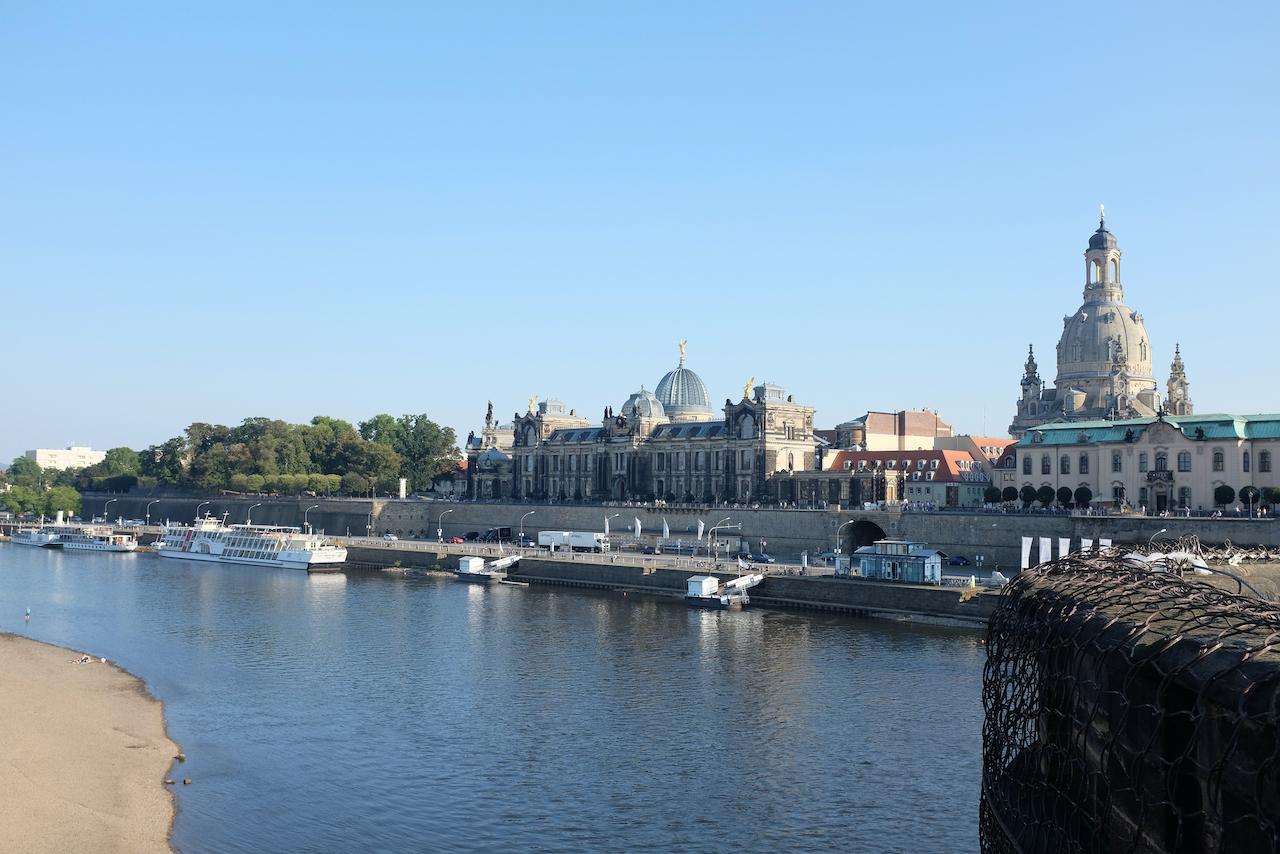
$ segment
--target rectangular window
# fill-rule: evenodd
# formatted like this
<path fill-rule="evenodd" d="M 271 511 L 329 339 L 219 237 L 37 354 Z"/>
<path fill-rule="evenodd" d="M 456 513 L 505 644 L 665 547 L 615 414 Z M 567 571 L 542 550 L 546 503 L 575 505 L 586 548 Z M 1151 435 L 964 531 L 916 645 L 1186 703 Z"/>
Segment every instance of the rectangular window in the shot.
<path fill-rule="evenodd" d="M 1139 455 L 1139 472 L 1147 472 L 1149 469 L 1149 458 L 1147 452 L 1141 452 Z"/>
<path fill-rule="evenodd" d="M 1118 473 L 1122 471 L 1122 457 L 1120 452 L 1113 452 L 1112 457 L 1112 463 L 1111 468 L 1112 472 Z"/>

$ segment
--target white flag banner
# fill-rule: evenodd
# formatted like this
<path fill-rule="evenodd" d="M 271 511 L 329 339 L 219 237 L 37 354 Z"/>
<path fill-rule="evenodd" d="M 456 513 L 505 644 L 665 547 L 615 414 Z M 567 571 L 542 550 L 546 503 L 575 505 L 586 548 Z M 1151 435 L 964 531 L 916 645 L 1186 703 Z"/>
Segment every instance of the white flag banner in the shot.
<path fill-rule="evenodd" d="M 663 539 L 670 539 L 670 531 L 668 523 L 665 517 L 663 518 L 662 535 Z"/>
<path fill-rule="evenodd" d="M 1090 538 L 1082 538 L 1081 543 L 1081 551 L 1088 554 L 1091 550 L 1093 545 L 1093 540 Z"/>
<path fill-rule="evenodd" d="M 1111 548 L 1112 544 L 1112 540 L 1109 538 L 1100 538 L 1098 542 L 1100 550 L 1105 550 Z"/>
<path fill-rule="evenodd" d="M 1071 541 L 1070 538 L 1059 538 L 1058 543 L 1058 554 L 1059 558 L 1067 556 L 1070 552 L 1070 545 Z"/>
<path fill-rule="evenodd" d="M 702 520 L 698 520 L 697 529 L 697 539 L 700 541 L 702 538 L 704 531 L 704 523 Z"/>
<path fill-rule="evenodd" d="M 604 520 L 604 536 L 608 537 L 610 530 L 610 524 L 609 517 L 605 515 Z"/>
<path fill-rule="evenodd" d="M 740 557 L 738 557 L 737 561 L 739 569 L 749 569 L 750 565 Z"/>
<path fill-rule="evenodd" d="M 638 517 L 635 517 L 634 522 L 634 534 L 638 539 L 641 535 L 642 528 L 641 521 Z"/>
<path fill-rule="evenodd" d="M 1052 537 L 1041 537 L 1039 540 L 1039 549 L 1038 564 L 1043 564 L 1053 561 L 1052 546 Z"/>
<path fill-rule="evenodd" d="M 1022 537 L 1021 552 L 1021 560 L 1020 569 L 1027 570 L 1030 566 L 1030 558 L 1033 541 L 1033 538 L 1029 536 Z"/>

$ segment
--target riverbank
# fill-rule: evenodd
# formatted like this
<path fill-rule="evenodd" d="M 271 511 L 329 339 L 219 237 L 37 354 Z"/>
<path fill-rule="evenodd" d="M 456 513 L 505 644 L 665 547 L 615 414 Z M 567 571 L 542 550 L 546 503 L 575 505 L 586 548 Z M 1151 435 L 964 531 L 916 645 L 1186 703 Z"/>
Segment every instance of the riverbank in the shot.
<path fill-rule="evenodd" d="M 170 852 L 169 835 L 175 812 L 174 796 L 162 783 L 179 747 L 166 735 L 162 704 L 149 694 L 140 679 L 109 663 L 78 664 L 81 653 L 0 632 L 0 793 L 0 850 L 34 852 Z"/>

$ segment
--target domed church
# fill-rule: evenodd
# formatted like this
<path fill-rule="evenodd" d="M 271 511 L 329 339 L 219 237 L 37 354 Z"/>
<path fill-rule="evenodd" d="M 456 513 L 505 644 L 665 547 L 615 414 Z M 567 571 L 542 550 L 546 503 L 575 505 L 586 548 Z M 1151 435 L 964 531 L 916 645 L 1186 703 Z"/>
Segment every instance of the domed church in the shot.
<path fill-rule="evenodd" d="M 1085 282 L 1082 305 L 1072 314 L 1065 316 L 1057 350 L 1057 374 L 1053 388 L 1046 388 L 1039 374 L 1033 349 L 1029 347 L 1016 414 L 1009 432 L 1016 439 L 1043 422 L 1113 420 L 1153 416 L 1162 412 L 1178 415 L 1193 414 L 1181 353 L 1176 351 L 1168 382 L 1168 406 L 1163 405 L 1152 367 L 1152 349 L 1141 314 L 1125 304 L 1121 276 L 1121 253 L 1114 235 L 1106 228 L 1104 211 L 1097 230 L 1089 239 L 1085 254 Z"/>

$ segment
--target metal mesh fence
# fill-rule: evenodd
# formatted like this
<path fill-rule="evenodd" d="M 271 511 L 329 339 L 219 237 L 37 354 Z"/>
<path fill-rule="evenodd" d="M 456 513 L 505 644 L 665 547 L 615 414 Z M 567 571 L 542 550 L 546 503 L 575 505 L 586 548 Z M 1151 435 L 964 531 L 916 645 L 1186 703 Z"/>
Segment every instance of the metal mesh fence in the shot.
<path fill-rule="evenodd" d="M 990 623 L 983 692 L 985 710 L 980 831 L 983 852 L 1280 852 L 1280 607 L 1184 578 L 1163 568 L 1125 559 L 1115 551 L 1099 556 L 1069 556 L 1021 574 L 1005 588 Z"/>

